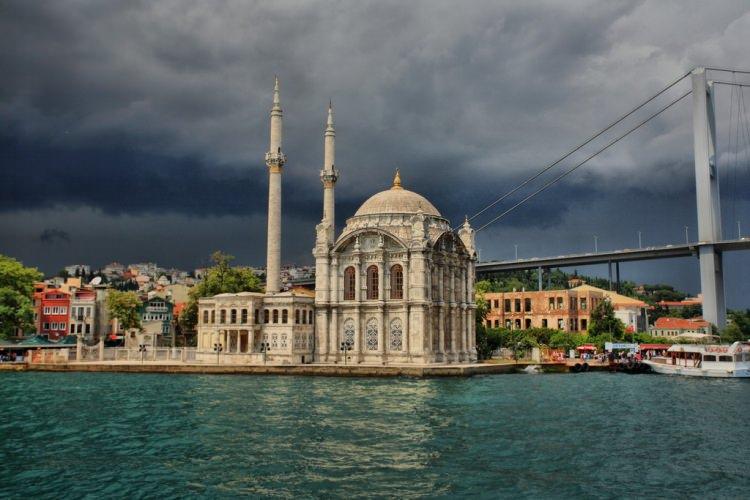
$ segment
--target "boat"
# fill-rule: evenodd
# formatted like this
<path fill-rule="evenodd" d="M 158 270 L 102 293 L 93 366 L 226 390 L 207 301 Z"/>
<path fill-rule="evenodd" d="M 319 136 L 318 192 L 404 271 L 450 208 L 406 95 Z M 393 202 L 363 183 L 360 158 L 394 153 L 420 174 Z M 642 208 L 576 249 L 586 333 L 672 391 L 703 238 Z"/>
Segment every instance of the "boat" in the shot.
<path fill-rule="evenodd" d="M 730 345 L 706 344 L 676 344 L 671 346 L 663 356 L 656 356 L 644 361 L 655 373 L 664 374 L 703 377 L 736 378 L 750 378 L 750 342 L 735 342 Z"/>

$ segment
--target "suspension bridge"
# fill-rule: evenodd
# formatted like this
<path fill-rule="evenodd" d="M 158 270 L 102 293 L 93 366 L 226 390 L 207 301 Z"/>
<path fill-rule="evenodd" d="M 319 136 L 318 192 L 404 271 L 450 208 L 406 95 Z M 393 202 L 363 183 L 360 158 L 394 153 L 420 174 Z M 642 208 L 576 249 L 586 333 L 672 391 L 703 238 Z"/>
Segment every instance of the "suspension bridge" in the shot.
<path fill-rule="evenodd" d="M 560 173 L 478 228 L 477 232 L 485 230 L 578 169 L 687 97 L 692 96 L 694 176 L 697 206 L 698 238 L 696 242 L 664 246 L 525 259 L 479 262 L 476 266 L 477 277 L 481 278 L 502 272 L 538 269 L 538 288 L 542 289 L 543 271 L 553 268 L 600 264 L 608 264 L 610 285 L 619 283 L 619 266 L 621 262 L 694 256 L 698 257 L 704 318 L 721 328 L 726 324 L 726 307 L 724 285 L 723 253 L 730 251 L 750 250 L 750 238 L 743 238 L 739 231 L 736 239 L 724 239 L 722 235 L 722 217 L 720 201 L 715 109 L 716 85 L 732 86 L 731 100 L 737 99 L 736 117 L 733 103 L 730 114 L 729 140 L 727 149 L 737 159 L 742 141 L 745 155 L 750 155 L 750 128 L 742 90 L 750 84 L 737 81 L 736 76 L 750 75 L 748 71 L 719 68 L 707 68 L 699 67 L 683 75 L 555 161 L 540 170 L 469 218 L 473 220 L 485 214 L 503 201 L 532 183 L 573 155 L 603 136 L 688 78 L 690 78 L 690 88 L 576 164 Z M 736 172 L 730 190 L 736 189 Z M 731 81 L 720 79 L 723 75 L 731 75 Z M 707 72 L 720 78 L 708 79 Z M 732 218 L 736 215 L 732 203 Z M 732 128 L 735 118 L 737 127 Z"/>

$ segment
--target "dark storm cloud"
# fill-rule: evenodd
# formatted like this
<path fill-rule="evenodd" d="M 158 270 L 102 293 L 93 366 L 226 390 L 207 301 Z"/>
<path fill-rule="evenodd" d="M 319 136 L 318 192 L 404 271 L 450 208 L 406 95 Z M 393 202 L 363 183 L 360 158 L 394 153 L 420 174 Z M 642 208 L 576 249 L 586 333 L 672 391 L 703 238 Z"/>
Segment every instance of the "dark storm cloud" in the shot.
<path fill-rule="evenodd" d="M 48 228 L 43 230 L 39 236 L 39 241 L 46 244 L 51 244 L 64 242 L 65 243 L 70 243 L 70 235 L 65 231 L 58 229 L 52 228 Z"/>
<path fill-rule="evenodd" d="M 105 219 L 133 230 L 170 216 L 160 249 L 190 262 L 181 235 L 216 223 L 216 247 L 222 247 L 221 232 L 234 232 L 240 219 L 257 248 L 244 256 L 258 263 L 263 259 L 267 175 L 262 160 L 268 142 L 268 115 L 273 74 L 280 75 L 285 123 L 284 148 L 290 159 L 284 174 L 284 222 L 305 236 L 285 235 L 284 250 L 290 260 L 309 261 L 313 227 L 321 213 L 322 134 L 327 102 L 332 97 L 336 113 L 339 225 L 372 193 L 389 186 L 395 169 L 400 167 L 405 186 L 426 195 L 455 225 L 696 64 L 750 68 L 750 8 L 742 1 L 708 5 L 704 2 L 658 1 L 610 2 L 581 1 L 491 2 L 268 2 L 167 0 L 119 2 L 4 2 L 0 8 L 0 66 L 4 71 L 0 91 L 0 220 L 9 221 L 15 213 L 35 228 L 56 211 L 68 218 L 54 223 L 72 234 L 76 245 L 107 251 L 78 228 L 94 220 L 103 229 Z M 542 240 L 564 225 L 584 224 L 589 231 L 618 233 L 613 219 L 630 213 L 643 219 L 632 224 L 660 226 L 660 218 L 643 209 L 667 199 L 694 219 L 689 98 L 479 236 L 486 250 L 511 236 Z M 478 225 L 507 208 L 550 177 L 545 177 L 476 220 Z M 738 218 L 750 189 L 727 190 L 736 198 L 727 213 Z M 6 221 L 0 243 L 4 248 L 20 226 Z M 137 235 L 116 248 L 134 247 L 129 255 L 142 255 Z M 549 242 L 539 251 L 564 252 L 563 233 L 556 233 L 559 249 Z M 594 146 L 569 159 L 553 176 L 593 151 Z M 728 93 L 719 89 L 719 112 L 724 117 Z M 678 210 L 668 217 L 671 226 L 680 218 Z M 684 83 L 658 105 L 687 88 Z M 598 206 L 583 216 L 578 209 Z M 567 233 L 590 239 L 568 227 Z"/>

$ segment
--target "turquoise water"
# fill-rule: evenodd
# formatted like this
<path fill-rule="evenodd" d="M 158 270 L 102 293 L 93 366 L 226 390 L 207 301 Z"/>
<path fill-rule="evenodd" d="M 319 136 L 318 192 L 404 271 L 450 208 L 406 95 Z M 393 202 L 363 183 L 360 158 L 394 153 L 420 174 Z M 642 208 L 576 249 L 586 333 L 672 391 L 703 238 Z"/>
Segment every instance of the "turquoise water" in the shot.
<path fill-rule="evenodd" d="M 690 379 L 651 375 L 594 374 L 566 375 L 507 375 L 445 380 L 319 378 L 27 372 L 0 374 L 0 439 L 0 497 L 89 498 L 113 497 L 156 498 L 264 496 L 293 497 L 558 497 L 719 497 L 748 498 L 750 494 L 750 385 L 747 381 Z"/>

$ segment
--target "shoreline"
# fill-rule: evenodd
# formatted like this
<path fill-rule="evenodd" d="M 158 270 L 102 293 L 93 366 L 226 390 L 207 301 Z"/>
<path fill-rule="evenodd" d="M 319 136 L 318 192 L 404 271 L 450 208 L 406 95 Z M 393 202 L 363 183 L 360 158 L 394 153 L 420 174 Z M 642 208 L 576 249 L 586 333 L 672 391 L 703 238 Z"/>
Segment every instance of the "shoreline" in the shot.
<path fill-rule="evenodd" d="M 127 363 L 74 363 L 36 363 L 0 364 L 0 371 L 86 372 L 135 373 L 193 374 L 270 375 L 343 377 L 400 377 L 423 378 L 470 377 L 477 375 L 488 375 L 517 373 L 529 366 L 540 366 L 542 373 L 569 373 L 574 364 L 566 363 L 535 363 L 531 362 L 511 363 L 482 363 L 463 365 L 430 365 L 424 366 L 390 365 L 383 366 L 371 365 L 302 364 L 294 365 L 244 365 L 165 363 Z M 589 371 L 609 371 L 608 365 L 589 365 Z"/>

